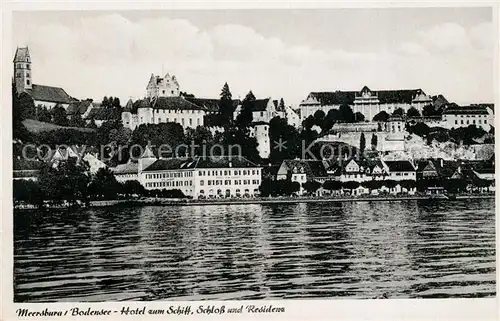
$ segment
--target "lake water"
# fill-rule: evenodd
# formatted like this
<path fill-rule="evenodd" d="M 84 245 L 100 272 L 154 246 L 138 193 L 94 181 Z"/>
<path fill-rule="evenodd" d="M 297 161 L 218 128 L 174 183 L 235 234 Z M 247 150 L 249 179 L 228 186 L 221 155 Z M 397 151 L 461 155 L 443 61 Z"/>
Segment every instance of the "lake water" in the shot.
<path fill-rule="evenodd" d="M 372 298 L 384 296 L 392 298 L 495 297 L 495 219 L 493 198 L 457 201 L 413 201 L 256 205 L 114 208 L 38 213 L 15 212 L 14 291 L 16 302 L 155 300 L 173 300 L 311 298 Z"/>

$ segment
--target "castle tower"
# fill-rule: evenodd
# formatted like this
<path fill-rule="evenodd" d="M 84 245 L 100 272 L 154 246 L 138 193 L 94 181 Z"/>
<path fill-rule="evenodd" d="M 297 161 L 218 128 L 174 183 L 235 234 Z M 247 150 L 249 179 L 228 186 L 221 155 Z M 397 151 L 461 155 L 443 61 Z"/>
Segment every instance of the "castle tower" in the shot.
<path fill-rule="evenodd" d="M 150 79 L 146 88 L 146 98 L 161 97 L 180 97 L 180 91 L 179 84 L 175 76 L 168 73 L 162 78 L 151 73 Z"/>
<path fill-rule="evenodd" d="M 13 63 L 14 63 L 14 80 L 16 87 L 17 91 L 19 94 L 26 91 L 28 89 L 32 89 L 32 80 L 31 61 L 29 53 L 28 47 L 21 48 L 17 47 L 16 51 Z"/>

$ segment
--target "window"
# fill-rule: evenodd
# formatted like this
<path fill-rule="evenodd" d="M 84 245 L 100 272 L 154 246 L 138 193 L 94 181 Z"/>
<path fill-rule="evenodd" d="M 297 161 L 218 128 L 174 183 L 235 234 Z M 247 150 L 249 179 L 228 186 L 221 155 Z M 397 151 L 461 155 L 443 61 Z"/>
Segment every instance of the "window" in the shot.
<path fill-rule="evenodd" d="M 211 185 L 212 181 L 211 183 L 211 180 L 208 180 L 208 185 Z"/>
<path fill-rule="evenodd" d="M 25 75 L 28 77 L 30 77 L 30 74 L 28 73 Z"/>
<path fill-rule="evenodd" d="M 189 125 L 192 126 L 192 118 L 190 118 L 189 121 Z"/>
<path fill-rule="evenodd" d="M 21 73 L 17 73 L 16 76 L 16 77 L 20 78 L 21 77 Z"/>
<path fill-rule="evenodd" d="M 200 125 L 200 119 L 197 119 L 197 125 Z"/>
<path fill-rule="evenodd" d="M 264 112 L 261 111 L 260 114 L 261 118 L 262 117 L 264 116 Z"/>
<path fill-rule="evenodd" d="M 162 93 L 165 94 L 165 90 L 164 89 Z"/>
<path fill-rule="evenodd" d="M 30 85 L 30 80 L 27 80 L 27 85 Z"/>
<path fill-rule="evenodd" d="M 455 124 L 458 124 L 458 120 L 455 120 Z"/>
<path fill-rule="evenodd" d="M 171 94 L 174 94 L 174 91 L 172 89 Z"/>

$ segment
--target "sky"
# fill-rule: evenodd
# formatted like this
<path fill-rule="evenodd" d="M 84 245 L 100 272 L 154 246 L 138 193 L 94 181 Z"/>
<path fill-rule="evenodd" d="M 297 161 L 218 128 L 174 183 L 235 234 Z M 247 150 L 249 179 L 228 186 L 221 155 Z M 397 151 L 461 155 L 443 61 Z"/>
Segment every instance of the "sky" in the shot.
<path fill-rule="evenodd" d="M 443 94 L 448 100 L 463 104 L 494 101 L 494 58 L 495 42 L 491 8 L 470 8 L 440 8 L 302 9 L 130 11 L 27 11 L 13 13 L 13 56 L 17 47 L 29 46 L 32 62 L 33 83 L 61 87 L 72 96 L 80 99 L 89 98 L 99 101 L 105 96 L 118 96 L 123 103 L 130 98 L 137 99 L 145 96 L 146 86 L 152 73 L 156 75 L 173 74 L 177 77 L 181 90 L 204 98 L 217 98 L 224 83 L 228 83 L 234 98 L 242 98 L 251 89 L 257 98 L 284 98 L 288 105 L 297 105 L 312 91 L 359 90 L 365 85 L 373 90 L 422 88 L 429 95 Z"/>

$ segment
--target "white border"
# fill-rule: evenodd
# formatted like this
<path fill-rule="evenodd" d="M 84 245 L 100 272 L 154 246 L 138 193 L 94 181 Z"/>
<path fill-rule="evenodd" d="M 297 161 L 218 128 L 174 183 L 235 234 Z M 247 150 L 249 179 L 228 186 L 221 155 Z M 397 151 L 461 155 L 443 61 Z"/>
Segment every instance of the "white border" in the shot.
<path fill-rule="evenodd" d="M 12 130 L 10 101 L 11 103 L 10 73 L 2 73 L 0 81 L 3 95 L 0 107 L 1 123 L 0 147 L 2 152 L 0 177 L 2 180 L 0 202 L 2 218 L 0 225 L 2 256 L 0 262 L 2 270 L 1 278 L 2 290 L 0 298 L 0 320 L 32 320 L 36 318 L 17 318 L 15 310 L 21 307 L 37 309 L 48 307 L 49 309 L 78 307 L 107 308 L 120 310 L 122 306 L 156 308 L 164 309 L 170 305 L 190 305 L 194 308 L 201 304 L 209 304 L 233 306 L 247 305 L 253 303 L 257 305 L 269 305 L 285 307 L 286 312 L 278 314 L 240 315 L 205 316 L 193 315 L 191 319 L 206 319 L 223 318 L 229 320 L 235 318 L 244 320 L 253 318 L 283 320 L 497 320 L 499 315 L 497 298 L 483 299 L 428 299 L 352 300 L 342 299 L 320 300 L 242 301 L 138 302 L 108 303 L 13 304 L 12 264 L 13 252 L 11 161 L 12 150 L 11 135 Z M 480 1 L 402 2 L 362 1 L 340 2 L 324 1 L 320 2 L 290 1 L 220 1 L 216 2 L 200 1 L 141 2 L 119 1 L 83 2 L 71 1 L 49 2 L 33 1 L 5 1 L 0 20 L 2 38 L 1 45 L 3 56 L 3 70 L 11 70 L 7 67 L 11 62 L 11 25 L 12 19 L 11 10 L 97 10 L 220 9 L 330 8 L 429 7 L 475 7 L 486 6 L 494 8 L 494 23 L 497 27 L 495 58 L 495 105 L 499 106 L 499 47 L 498 40 L 500 32 L 499 17 L 499 4 L 495 1 Z M 117 317 L 105 319 L 130 319 L 134 320 L 176 318 L 170 315 L 159 317 Z M 95 317 L 81 317 L 87 320 L 98 319 Z M 495 126 L 498 138 L 499 126 Z M 63 320 L 67 318 L 60 317 L 53 320 Z M 81 319 L 75 317 L 68 317 L 72 320 Z M 499 208 L 497 196 L 496 208 Z M 497 293 L 500 288 L 497 281 Z M 497 263 L 499 255 L 497 249 Z M 47 320 L 51 318 L 37 318 Z M 184 315 L 179 317 L 187 319 Z"/>

